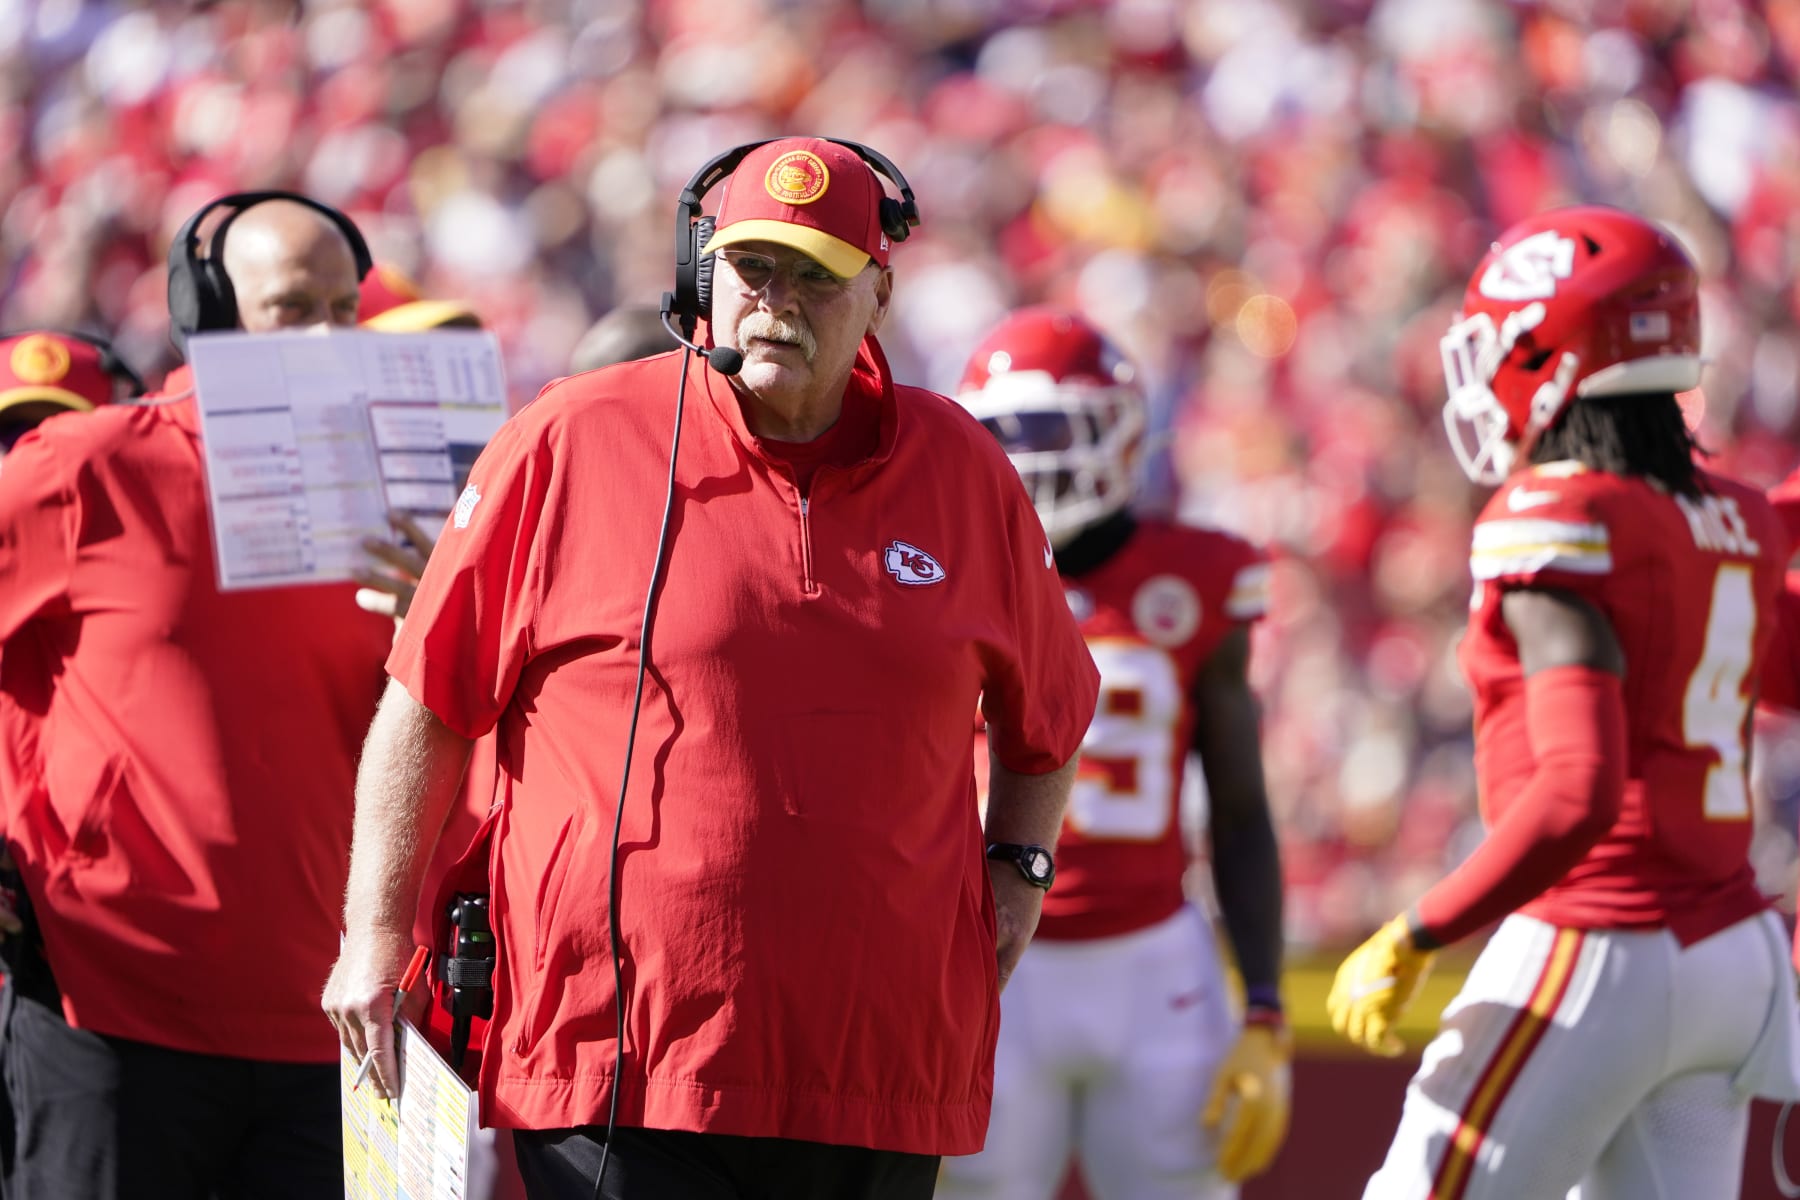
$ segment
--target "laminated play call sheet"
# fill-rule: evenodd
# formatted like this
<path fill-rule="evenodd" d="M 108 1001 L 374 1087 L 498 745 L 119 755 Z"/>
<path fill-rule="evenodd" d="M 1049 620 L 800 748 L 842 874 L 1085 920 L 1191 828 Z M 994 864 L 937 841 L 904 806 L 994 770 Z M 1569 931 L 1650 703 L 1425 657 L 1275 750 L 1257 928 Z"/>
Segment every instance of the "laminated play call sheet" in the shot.
<path fill-rule="evenodd" d="M 411 513 L 434 536 L 453 507 L 475 458 L 507 416 L 505 381 L 497 342 L 491 332 L 459 329 L 410 333 L 359 331 L 203 334 L 189 339 L 219 582 L 223 590 L 349 580 L 353 571 L 373 565 L 361 544 L 366 537 L 394 540 L 385 513 L 393 508 Z"/>
<path fill-rule="evenodd" d="M 353 1086 L 359 1063 L 347 1050 L 340 1048 L 341 1100 L 346 1200 L 465 1200 L 486 1185 L 481 1179 L 472 1184 L 470 1176 L 484 1173 L 475 1156 L 477 1103 L 474 1093 L 408 1021 L 397 1026 L 401 1080 L 398 1100 L 379 1099 L 370 1085 Z"/>

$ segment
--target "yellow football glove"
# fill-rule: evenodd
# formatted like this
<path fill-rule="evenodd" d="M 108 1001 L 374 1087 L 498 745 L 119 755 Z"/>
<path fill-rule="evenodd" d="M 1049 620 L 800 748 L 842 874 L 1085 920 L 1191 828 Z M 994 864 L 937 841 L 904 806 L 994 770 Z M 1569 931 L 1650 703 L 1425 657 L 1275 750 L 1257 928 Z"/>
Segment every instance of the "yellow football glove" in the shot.
<path fill-rule="evenodd" d="M 1333 1028 L 1352 1042 L 1373 1053 L 1393 1058 L 1404 1052 L 1406 1046 L 1391 1029 L 1414 998 L 1435 957 L 1435 952 L 1415 948 L 1405 915 L 1395 917 L 1348 956 L 1339 967 L 1326 1002 Z"/>
<path fill-rule="evenodd" d="M 1222 1126 L 1216 1168 L 1227 1181 L 1237 1182 L 1265 1171 L 1285 1139 L 1290 1117 L 1292 1040 L 1285 1026 L 1278 1024 L 1247 1024 L 1219 1069 L 1201 1123 L 1210 1130 Z"/>

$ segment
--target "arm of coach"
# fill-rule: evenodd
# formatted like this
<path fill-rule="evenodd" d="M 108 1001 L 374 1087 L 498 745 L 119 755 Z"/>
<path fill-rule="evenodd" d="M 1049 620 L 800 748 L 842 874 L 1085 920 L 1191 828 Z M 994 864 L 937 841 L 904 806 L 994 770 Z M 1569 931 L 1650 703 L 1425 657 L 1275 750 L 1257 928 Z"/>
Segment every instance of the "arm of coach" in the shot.
<path fill-rule="evenodd" d="M 393 1031 L 393 996 L 412 948 L 412 929 L 425 870 L 457 793 L 472 744 L 417 701 L 398 682 L 390 681 L 365 743 L 356 785 L 356 811 L 345 910 L 345 940 L 323 994 L 322 1006 L 337 1029 L 341 1043 L 360 1060 L 370 1049 L 376 1053 L 372 1076 L 376 1094 L 390 1098 L 399 1094 Z M 422 1004 L 430 991 L 419 987 L 412 998 Z"/>

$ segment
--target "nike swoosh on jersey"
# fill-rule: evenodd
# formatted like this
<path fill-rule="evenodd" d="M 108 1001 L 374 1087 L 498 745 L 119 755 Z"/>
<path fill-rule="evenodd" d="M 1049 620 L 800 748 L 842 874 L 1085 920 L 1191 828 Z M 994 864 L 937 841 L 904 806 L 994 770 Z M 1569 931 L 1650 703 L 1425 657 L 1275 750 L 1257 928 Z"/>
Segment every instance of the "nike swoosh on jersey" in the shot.
<path fill-rule="evenodd" d="M 1520 488 L 1509 492 L 1506 503 L 1508 509 L 1515 512 L 1523 511 L 1557 501 L 1560 497 L 1558 493 L 1543 491 L 1531 491 Z"/>

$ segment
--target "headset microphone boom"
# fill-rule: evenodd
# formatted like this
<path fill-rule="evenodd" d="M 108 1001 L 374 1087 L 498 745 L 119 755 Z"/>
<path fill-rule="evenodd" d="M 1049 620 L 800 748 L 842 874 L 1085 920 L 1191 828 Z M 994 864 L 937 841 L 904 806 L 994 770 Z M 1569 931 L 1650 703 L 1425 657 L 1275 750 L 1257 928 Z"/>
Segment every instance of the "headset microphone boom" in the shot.
<path fill-rule="evenodd" d="M 726 376 L 734 376 L 742 369 L 744 358 L 738 350 L 727 347 L 706 348 L 684 337 L 672 320 L 673 292 L 665 292 L 661 312 L 662 324 L 680 345 L 692 352 L 703 356 L 714 370 Z"/>

